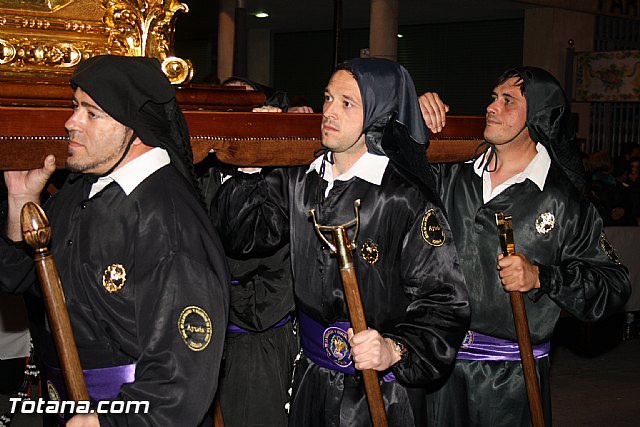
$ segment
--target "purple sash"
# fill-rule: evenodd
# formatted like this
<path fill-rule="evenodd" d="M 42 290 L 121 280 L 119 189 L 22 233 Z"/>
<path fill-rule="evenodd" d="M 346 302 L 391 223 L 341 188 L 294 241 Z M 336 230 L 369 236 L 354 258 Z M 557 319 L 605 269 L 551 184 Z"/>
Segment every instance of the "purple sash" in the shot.
<path fill-rule="evenodd" d="M 486 335 L 473 331 L 468 331 L 457 355 L 457 359 L 464 360 L 489 361 L 521 361 L 518 343 Z M 550 340 L 541 344 L 532 346 L 533 350 L 534 358 L 538 359 L 549 355 L 550 347 Z"/>
<path fill-rule="evenodd" d="M 83 374 L 88 392 L 92 401 L 110 400 L 116 397 L 120 389 L 123 384 L 132 383 L 135 379 L 135 364 L 125 365 L 87 370 L 83 370 Z M 50 400 L 66 401 L 70 400 L 66 387 L 64 377 L 62 371 L 58 368 L 45 365 L 47 378 L 47 392 Z M 64 414 L 64 418 L 68 420 L 72 414 Z"/>
<path fill-rule="evenodd" d="M 252 331 L 244 329 L 237 325 L 230 322 L 228 322 L 227 332 L 232 333 L 256 333 L 256 331 Z M 291 321 L 291 315 L 287 315 L 277 323 L 268 329 L 269 330 L 278 328 L 282 326 Z"/>
<path fill-rule="evenodd" d="M 351 375 L 355 375 L 355 369 L 351 360 L 350 347 L 347 338 L 347 331 L 351 326 L 349 322 L 338 322 L 325 326 L 317 322 L 299 310 L 298 312 L 301 345 L 304 355 L 316 364 L 325 368 Z M 395 380 L 394 373 L 390 370 L 383 377 L 384 382 L 390 382 Z"/>

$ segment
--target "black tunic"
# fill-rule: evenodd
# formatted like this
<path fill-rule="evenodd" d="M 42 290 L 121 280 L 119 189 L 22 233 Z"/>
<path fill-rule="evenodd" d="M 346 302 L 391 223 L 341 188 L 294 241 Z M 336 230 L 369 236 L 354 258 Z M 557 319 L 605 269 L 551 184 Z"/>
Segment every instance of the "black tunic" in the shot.
<path fill-rule="evenodd" d="M 197 425 L 209 408 L 216 390 L 228 313 L 228 289 L 229 275 L 220 242 L 195 191 L 172 165 L 167 165 L 149 176 L 128 196 L 114 182 L 87 201 L 89 186 L 82 178 L 69 179 L 57 194 L 44 205 L 54 233 L 50 246 L 58 268 L 83 370 L 136 363 L 135 382 L 122 386 L 114 400 L 149 400 L 149 414 L 100 415 L 101 425 Z M 0 285 L 4 291 L 26 291 L 34 286 L 33 261 L 18 247 L 11 246 L 4 239 L 1 245 Z M 119 265 L 127 272 L 124 284 L 115 292 L 108 292 L 110 266 Z M 193 320 L 202 325 L 207 317 L 210 321 L 210 338 L 189 328 Z M 57 364 L 55 349 L 51 347 L 43 356 L 48 364 Z"/>
<path fill-rule="evenodd" d="M 473 164 L 438 165 L 437 176 L 469 291 L 472 313 L 470 329 L 488 335 L 517 342 L 509 295 L 502 288 L 496 265 L 500 249 L 494 211 L 501 210 L 507 215 L 512 215 L 516 251 L 539 267 L 541 288 L 527 293 L 524 298 L 533 345 L 550 340 L 561 309 L 585 321 L 596 321 L 621 309 L 631 292 L 626 268 L 611 261 L 602 246 L 602 222 L 594 206 L 581 196 L 557 165 L 552 162 L 542 192 L 530 179 L 513 185 L 484 204 L 482 180 L 473 170 Z M 529 414 L 520 362 L 490 362 L 457 360 L 452 376 L 441 390 L 430 397 L 431 423 L 435 426 L 501 426 L 530 425 Z M 549 365 L 548 357 L 537 360 L 547 423 L 550 427 Z"/>
<path fill-rule="evenodd" d="M 268 256 L 235 258 L 227 257 L 233 281 L 230 290 L 229 322 L 245 330 L 247 332 L 227 332 L 221 369 L 219 391 L 218 395 L 226 427 L 259 426 L 283 426 L 287 424 L 288 414 L 285 407 L 289 399 L 288 391 L 290 387 L 294 359 L 298 351 L 298 342 L 293 330 L 293 320 L 276 327 L 282 319 L 292 315 L 294 311 L 293 287 L 288 244 Z M 220 187 L 221 171 L 230 174 L 235 173 L 223 164 L 211 164 L 215 159 L 210 158 L 198 165 L 196 169 L 207 168 L 199 174 L 199 184 L 208 206 Z M 222 218 L 216 211 L 213 205 L 210 217 L 217 229 L 224 229 L 227 225 L 220 222 Z"/>
<path fill-rule="evenodd" d="M 382 383 L 382 390 L 391 425 L 400 426 L 413 425 L 415 421 L 410 394 L 425 393 L 421 387 L 447 374 L 468 322 L 469 313 L 464 282 L 448 225 L 440 210 L 390 165 L 386 169 L 380 187 L 355 177 L 347 181 L 336 181 L 328 196 L 324 197 L 325 181 L 314 171 L 306 173 L 307 168 L 278 169 L 266 175 L 241 175 L 224 184 L 218 195 L 218 210 L 226 216 L 222 237 L 237 244 L 231 250 L 234 256 L 265 253 L 290 241 L 297 309 L 325 326 L 338 321 L 348 321 L 348 314 L 337 261 L 317 237 L 308 216 L 308 209 L 315 208 L 320 224 L 332 225 L 343 224 L 354 218 L 353 201 L 361 199 L 360 228 L 354 260 L 368 326 L 406 345 L 410 351 L 392 369 L 397 381 Z M 296 368 L 290 424 L 297 426 L 332 425 L 355 426 L 371 424 L 360 375 L 355 377 L 318 366 L 303 356 Z M 443 230 L 446 239 L 441 246 L 433 246 L 425 240 L 421 229 L 424 216 L 431 208 Z M 370 248 L 377 247 L 379 258 L 376 263 L 367 262 L 362 255 L 363 243 Z"/>

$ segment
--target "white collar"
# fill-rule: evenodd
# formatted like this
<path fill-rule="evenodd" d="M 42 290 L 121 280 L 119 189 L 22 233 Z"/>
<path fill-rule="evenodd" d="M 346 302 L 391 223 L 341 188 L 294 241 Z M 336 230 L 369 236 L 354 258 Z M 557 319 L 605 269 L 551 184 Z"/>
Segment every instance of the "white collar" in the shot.
<path fill-rule="evenodd" d="M 167 151 L 158 147 L 156 147 L 151 150 L 141 155 L 112 172 L 108 175 L 100 178 L 92 185 L 89 197 L 90 198 L 101 191 L 110 183 L 114 181 L 119 185 L 127 196 L 143 181 L 159 169 L 170 163 L 170 159 Z"/>
<path fill-rule="evenodd" d="M 334 180 L 346 181 L 355 176 L 375 185 L 380 185 L 385 171 L 389 161 L 388 157 L 380 155 L 376 155 L 366 152 L 353 164 L 349 170 L 334 178 L 331 163 L 324 160 L 324 156 L 319 157 L 312 162 L 307 171 L 307 174 L 313 170 L 320 174 L 322 162 L 325 161 L 325 169 L 323 179 L 329 183 L 329 187 L 332 187 Z"/>
<path fill-rule="evenodd" d="M 373 154 L 366 152 L 345 172 L 334 178 L 333 173 L 332 164 L 324 160 L 324 156 L 319 157 L 313 161 L 309 167 L 307 173 L 315 170 L 319 175 L 323 160 L 325 162 L 324 180 L 330 183 L 337 180 L 343 181 L 347 181 L 356 176 L 372 184 L 379 185 L 382 181 L 382 177 L 389 161 L 389 157 Z"/>
<path fill-rule="evenodd" d="M 485 203 L 503 191 L 511 185 L 525 181 L 527 179 L 531 180 L 541 191 L 543 191 L 550 166 L 551 160 L 547 150 L 541 143 L 537 143 L 535 147 L 538 152 L 523 171 L 511 177 L 501 184 L 497 186 L 491 191 L 490 175 L 483 173 L 485 167 L 487 154 L 482 155 L 475 160 L 473 166 L 475 173 L 483 179 L 483 198 Z"/>

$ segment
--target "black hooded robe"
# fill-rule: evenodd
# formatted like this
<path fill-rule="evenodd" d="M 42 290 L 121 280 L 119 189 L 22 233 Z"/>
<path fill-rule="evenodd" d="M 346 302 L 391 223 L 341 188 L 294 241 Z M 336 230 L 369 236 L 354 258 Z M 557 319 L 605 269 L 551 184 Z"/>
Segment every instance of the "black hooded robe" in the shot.
<path fill-rule="evenodd" d="M 568 124 L 568 108 L 562 89 L 552 76 L 543 70 L 531 67 L 519 68 L 524 81 L 527 104 L 527 126 L 533 139 L 544 144 L 551 158 L 551 165 L 542 192 L 530 179 L 514 184 L 484 204 L 482 178 L 475 173 L 473 163 L 434 166 L 439 190 L 444 202 L 469 291 L 472 314 L 470 330 L 517 343 L 509 294 L 503 291 L 496 264 L 500 251 L 495 216 L 497 209 L 512 217 L 516 251 L 539 267 L 541 288 L 529 291 L 524 297 L 532 344 L 537 345 L 550 340 L 561 309 L 587 322 L 599 320 L 621 309 L 629 297 L 630 287 L 627 271 L 606 248 L 601 219 L 594 206 L 585 199 L 578 189 L 582 182 Z M 434 427 L 507 427 L 531 425 L 529 409 L 521 361 L 495 361 L 457 360 L 451 376 L 441 389 L 428 396 L 429 426 Z M 552 426 L 549 375 L 550 364 L 548 356 L 536 359 L 546 427 Z"/>
<path fill-rule="evenodd" d="M 150 58 L 101 55 L 81 61 L 70 81 L 73 89 L 81 88 L 112 118 L 131 129 L 148 146 L 161 147 L 167 151 L 171 163 L 145 177 L 128 196 L 117 183 L 111 183 L 89 200 L 88 195 L 94 176 L 69 176 L 62 189 L 44 204 L 53 232 L 49 247 L 56 261 L 83 370 L 136 364 L 134 381 L 114 381 L 112 372 L 101 376 L 120 386 L 101 395 L 103 400 L 149 401 L 148 413 L 103 413 L 99 415 L 101 425 L 169 426 L 178 424 L 194 426 L 201 422 L 211 406 L 217 386 L 228 315 L 228 269 L 221 245 L 194 186 L 191 150 L 186 122 L 175 99 L 175 90 L 162 72 L 158 60 Z M 33 260 L 25 248 L 2 239 L 0 243 L 0 290 L 8 292 L 37 291 Z M 42 360 L 51 367 L 58 366 L 55 348 L 49 331 L 45 331 Z M 64 397 L 64 391 L 47 389 L 51 398 Z"/>
<path fill-rule="evenodd" d="M 136 363 L 135 381 L 122 386 L 114 400 L 149 400 L 149 414 L 99 414 L 101 425 L 197 425 L 209 408 L 216 389 L 228 312 L 228 273 L 221 245 L 195 192 L 174 167 L 167 165 L 148 177 L 128 196 L 114 182 L 92 198 L 87 200 L 89 187 L 82 178 L 72 178 L 44 205 L 53 233 L 50 248 L 57 265 L 83 370 Z M 31 256 L 23 248 L 10 245 L 4 239 L 0 244 L 0 286 L 5 293 L 34 290 L 36 279 Z M 209 345 L 198 350 L 198 343 L 189 347 L 181 334 L 191 334 L 188 328 L 189 321 L 205 319 L 196 310 L 193 320 L 188 313 L 188 307 L 198 307 L 206 313 L 210 323 L 207 338 L 195 334 L 193 339 Z M 108 292 L 103 280 L 111 265 L 121 265 L 126 272 L 126 280 L 118 291 Z M 47 365 L 58 366 L 57 354 L 51 337 L 42 357 Z"/>
<path fill-rule="evenodd" d="M 466 290 L 448 224 L 432 192 L 424 190 L 429 185 L 413 174 L 427 171 L 424 156 L 425 145 L 415 143 L 428 139 L 419 111 L 415 90 L 405 70 L 390 61 L 378 59 L 350 61 L 350 71 L 355 74 L 363 97 L 367 144 L 371 151 L 384 154 L 383 146 L 396 148 L 379 186 L 355 177 L 347 181 L 335 181 L 334 186 L 325 198 L 326 181 L 315 171 L 307 172 L 307 168 L 277 169 L 266 174 L 238 175 L 224 184 L 217 195 L 217 210 L 223 215 L 221 233 L 226 248 L 234 257 L 266 253 L 290 243 L 297 310 L 324 327 L 349 319 L 337 261 L 317 236 L 308 216 L 309 209 L 315 209 L 320 223 L 330 225 L 343 224 L 354 218 L 354 200 L 361 199 L 360 227 L 354 261 L 368 326 L 406 346 L 409 351 L 389 370 L 397 379 L 389 381 L 380 380 L 383 397 L 391 426 L 425 425 L 425 386 L 446 375 L 467 327 L 469 314 Z M 361 376 L 347 374 L 320 366 L 306 357 L 304 347 L 295 371 L 289 426 L 369 426 L 371 421 Z M 404 162 L 396 163 L 396 153 L 405 154 L 413 149 L 422 156 L 412 156 L 424 168 L 415 172 Z M 382 127 L 390 123 L 391 128 L 400 127 L 397 133 L 388 132 L 386 143 L 381 141 Z M 439 242 L 429 236 L 429 225 L 441 231 Z"/>

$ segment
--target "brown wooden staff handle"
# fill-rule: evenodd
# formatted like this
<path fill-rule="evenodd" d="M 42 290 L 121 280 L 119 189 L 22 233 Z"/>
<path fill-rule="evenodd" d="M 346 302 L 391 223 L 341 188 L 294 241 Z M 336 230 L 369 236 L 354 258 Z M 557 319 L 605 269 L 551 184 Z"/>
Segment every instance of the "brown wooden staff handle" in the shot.
<path fill-rule="evenodd" d="M 360 202 L 358 198 L 354 203 L 355 219 L 341 225 L 333 226 L 320 225 L 317 221 L 315 209 L 309 210 L 309 215 L 313 222 L 316 233 L 322 242 L 330 249 L 330 253 L 337 255 L 341 278 L 343 285 L 346 302 L 352 327 L 355 333 L 367 330 L 366 320 L 358 285 L 356 273 L 354 268 L 352 251 L 356 247 L 349 240 L 346 229 L 355 225 L 354 241 L 356 240 L 359 229 L 359 212 Z M 363 378 L 372 421 L 374 427 L 386 427 L 388 423 L 379 383 L 378 374 L 375 370 L 361 370 Z M 333 242 L 329 242 L 323 235 L 323 232 L 331 231 Z"/>
<path fill-rule="evenodd" d="M 89 401 L 89 396 L 83 374 L 60 280 L 53 258 L 47 247 L 49 241 L 51 237 L 51 230 L 46 216 L 40 206 L 30 202 L 21 209 L 21 223 L 24 240 L 36 250 L 34 258 L 49 320 L 67 388 L 71 399 L 75 401 Z"/>
<path fill-rule="evenodd" d="M 347 268 L 340 268 L 340 272 L 344 288 L 351 324 L 355 334 L 367 329 L 365 317 L 354 268 L 350 267 Z M 387 426 L 388 422 L 380 387 L 378 375 L 377 371 L 370 369 L 361 370 L 364 382 L 366 394 L 374 427 L 380 427 Z"/>
<path fill-rule="evenodd" d="M 219 396 L 216 396 L 214 403 L 214 421 L 213 426 L 216 427 L 224 427 L 224 419 L 223 415 L 220 401 Z"/>
<path fill-rule="evenodd" d="M 510 294 L 512 310 L 525 381 L 525 385 L 529 404 L 531 420 L 533 427 L 544 427 L 545 424 L 542 407 L 540 389 L 534 359 L 524 299 L 522 293 L 513 290 Z M 501 211 L 496 211 L 495 214 L 499 239 L 502 252 L 505 257 L 516 254 L 511 215 L 506 215 Z"/>
<path fill-rule="evenodd" d="M 524 374 L 526 388 L 533 427 L 544 427 L 545 423 L 543 413 L 540 388 L 535 365 L 524 299 L 522 293 L 513 290 L 510 294 L 511 302 L 519 348 Z"/>

